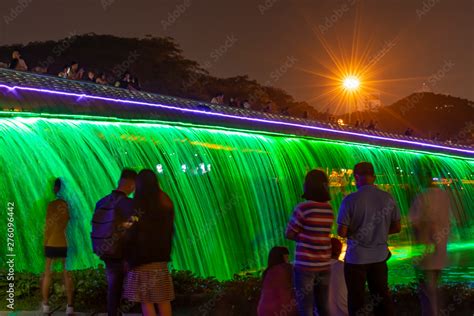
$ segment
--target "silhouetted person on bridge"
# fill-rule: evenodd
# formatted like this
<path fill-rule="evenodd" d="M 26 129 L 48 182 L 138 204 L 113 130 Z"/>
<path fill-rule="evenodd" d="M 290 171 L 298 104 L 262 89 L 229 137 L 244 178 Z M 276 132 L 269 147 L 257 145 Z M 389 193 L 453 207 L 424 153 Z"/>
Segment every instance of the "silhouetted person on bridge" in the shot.
<path fill-rule="evenodd" d="M 14 50 L 12 54 L 12 59 L 8 68 L 21 71 L 27 71 L 28 69 L 27 65 L 24 59 L 22 58 L 19 50 Z"/>

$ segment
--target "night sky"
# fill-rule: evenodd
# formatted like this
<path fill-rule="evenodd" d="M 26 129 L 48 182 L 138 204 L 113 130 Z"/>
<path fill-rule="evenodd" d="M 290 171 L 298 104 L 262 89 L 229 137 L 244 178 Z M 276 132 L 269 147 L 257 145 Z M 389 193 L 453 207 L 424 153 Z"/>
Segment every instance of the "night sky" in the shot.
<path fill-rule="evenodd" d="M 298 100 L 306 100 L 322 111 L 328 107 L 328 98 L 323 96 L 331 82 L 327 77 L 336 67 L 328 52 L 333 51 L 337 63 L 348 64 L 352 47 L 358 47 L 354 56 L 366 56 L 365 61 L 376 61 L 371 70 L 372 89 L 381 92 L 382 103 L 388 104 L 421 89 L 467 98 L 474 100 L 474 0 L 424 0 L 310 1 L 258 0 L 254 1 L 190 0 L 169 0 L 163 1 L 129 0 L 1 0 L 0 44 L 23 43 L 63 38 L 71 35 L 91 32 L 129 37 L 143 37 L 147 34 L 174 37 L 183 49 L 186 57 L 207 64 L 211 74 L 223 77 L 247 74 L 260 82 L 284 88 Z M 11 13 L 14 7 L 19 14 Z"/>

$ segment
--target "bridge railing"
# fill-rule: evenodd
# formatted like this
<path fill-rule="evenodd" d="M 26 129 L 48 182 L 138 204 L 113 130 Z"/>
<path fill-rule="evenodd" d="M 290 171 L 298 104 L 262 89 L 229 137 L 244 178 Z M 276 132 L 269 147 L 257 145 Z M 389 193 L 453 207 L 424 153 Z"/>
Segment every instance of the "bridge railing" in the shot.
<path fill-rule="evenodd" d="M 226 114 L 230 117 L 242 117 L 260 120 L 272 121 L 288 123 L 297 126 L 306 126 L 345 132 L 368 135 L 399 140 L 404 140 L 414 142 L 419 142 L 465 149 L 473 149 L 469 146 L 448 142 L 436 141 L 431 139 L 409 136 L 382 131 L 359 128 L 314 120 L 295 117 L 279 114 L 263 112 L 253 110 L 214 104 L 206 102 L 177 97 L 163 95 L 142 91 L 136 91 L 84 81 L 71 80 L 49 75 L 43 75 L 6 69 L 0 69 L 0 86 L 7 87 L 27 87 L 43 92 L 53 91 L 81 95 L 85 95 L 110 99 L 139 102 L 145 104 L 160 104 L 184 109 L 188 109 Z"/>

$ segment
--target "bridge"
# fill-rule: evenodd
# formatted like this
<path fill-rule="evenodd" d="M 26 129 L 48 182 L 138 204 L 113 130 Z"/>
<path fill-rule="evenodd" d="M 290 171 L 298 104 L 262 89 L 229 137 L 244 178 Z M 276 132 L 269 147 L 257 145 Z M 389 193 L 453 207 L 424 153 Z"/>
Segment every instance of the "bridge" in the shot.
<path fill-rule="evenodd" d="M 248 131 L 294 135 L 375 145 L 393 148 L 408 149 L 434 153 L 441 153 L 472 158 L 474 152 L 474 148 L 468 146 L 441 142 L 416 137 L 350 127 L 306 119 L 213 104 L 194 100 L 139 91 L 134 91 L 82 81 L 69 80 L 57 77 L 4 69 L 0 69 L 0 107 L 2 116 L 25 116 L 32 115 L 77 117 L 104 120 L 118 120 L 122 119 L 142 121 L 159 121 L 171 124 L 194 124 L 202 126 L 217 126 Z"/>

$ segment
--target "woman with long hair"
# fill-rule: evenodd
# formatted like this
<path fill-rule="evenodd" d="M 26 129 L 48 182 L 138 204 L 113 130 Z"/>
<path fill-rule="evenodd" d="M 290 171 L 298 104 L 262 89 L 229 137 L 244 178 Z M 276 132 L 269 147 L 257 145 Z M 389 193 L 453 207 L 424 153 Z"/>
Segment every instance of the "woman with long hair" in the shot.
<path fill-rule="evenodd" d="M 279 246 L 271 249 L 268 259 L 268 265 L 262 276 L 262 288 L 258 308 L 258 316 L 266 316 L 281 315 L 296 316 L 296 309 L 294 293 L 292 283 L 293 266 L 288 261 L 289 253 L 288 248 Z"/>
<path fill-rule="evenodd" d="M 167 266 L 170 258 L 173 234 L 174 210 L 172 201 L 160 188 L 155 173 L 150 169 L 141 170 L 136 179 L 136 189 L 134 197 L 134 207 L 138 214 L 138 220 L 129 231 L 125 253 L 126 259 L 130 270 L 125 281 L 124 298 L 134 302 L 141 302 L 143 316 L 155 316 L 157 307 L 161 316 L 167 316 L 172 315 L 171 302 L 175 297 L 172 279 Z"/>

